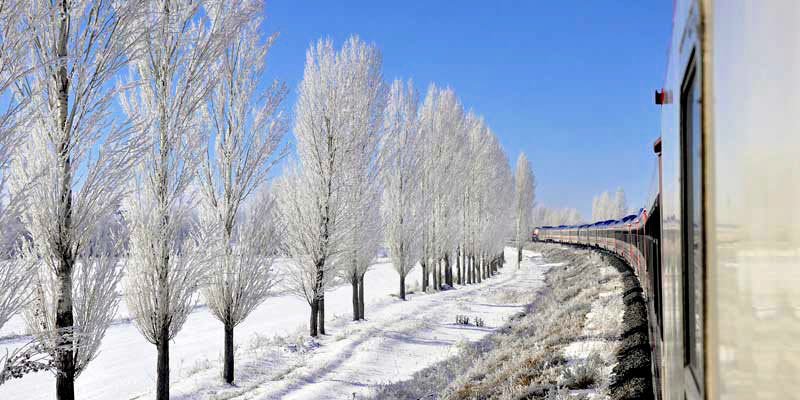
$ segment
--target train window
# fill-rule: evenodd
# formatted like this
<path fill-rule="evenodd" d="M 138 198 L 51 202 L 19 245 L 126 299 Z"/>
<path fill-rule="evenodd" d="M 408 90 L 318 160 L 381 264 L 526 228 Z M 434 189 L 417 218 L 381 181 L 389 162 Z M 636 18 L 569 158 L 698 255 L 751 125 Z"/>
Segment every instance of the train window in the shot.
<path fill-rule="evenodd" d="M 701 90 L 695 58 L 694 54 L 690 59 L 681 92 L 681 111 L 682 189 L 682 204 L 683 258 L 682 262 L 684 342 L 684 365 L 689 371 L 697 388 L 701 391 L 703 379 L 703 286 L 704 256 L 703 167 L 702 149 L 703 143 L 701 123 Z"/>

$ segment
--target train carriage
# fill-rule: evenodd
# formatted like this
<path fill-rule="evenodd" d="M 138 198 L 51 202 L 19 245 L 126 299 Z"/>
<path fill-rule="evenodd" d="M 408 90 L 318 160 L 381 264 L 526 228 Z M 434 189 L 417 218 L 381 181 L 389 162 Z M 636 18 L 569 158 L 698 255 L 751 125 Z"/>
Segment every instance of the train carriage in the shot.
<path fill-rule="evenodd" d="M 633 267 L 645 291 L 650 319 L 656 398 L 674 400 L 723 399 L 800 399 L 797 384 L 800 374 L 800 294 L 800 216 L 792 211 L 800 202 L 800 158 L 796 154 L 800 145 L 800 101 L 794 90 L 800 87 L 800 39 L 796 28 L 800 13 L 800 2 L 784 1 L 753 2 L 744 0 L 676 0 L 666 79 L 655 98 L 662 111 L 661 136 L 653 147 L 659 161 L 659 193 L 645 209 L 616 221 L 603 221 L 579 227 L 574 240 L 561 227 L 546 229 L 549 240 L 601 248 L 617 253 Z"/>

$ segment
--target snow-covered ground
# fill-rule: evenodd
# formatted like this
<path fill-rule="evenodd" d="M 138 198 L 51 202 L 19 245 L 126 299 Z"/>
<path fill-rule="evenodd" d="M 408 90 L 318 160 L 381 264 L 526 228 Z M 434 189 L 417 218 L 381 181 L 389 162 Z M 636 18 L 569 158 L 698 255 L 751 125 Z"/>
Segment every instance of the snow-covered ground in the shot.
<path fill-rule="evenodd" d="M 535 290 L 543 285 L 543 274 L 546 267 L 537 254 L 527 253 L 532 258 L 519 269 L 514 265 L 504 267 L 498 275 L 481 283 L 434 294 L 412 294 L 405 303 L 391 295 L 397 293 L 398 277 L 389 263 L 377 264 L 366 276 L 366 322 L 351 322 L 351 289 L 347 285 L 326 293 L 327 335 L 316 341 L 295 339 L 304 336 L 308 318 L 308 306 L 303 300 L 287 295 L 271 297 L 236 329 L 237 361 L 237 385 L 233 387 L 220 384 L 219 369 L 223 338 L 222 325 L 203 307 L 197 307 L 170 347 L 173 398 L 304 399 L 352 399 L 354 394 L 368 396 L 373 385 L 407 379 L 415 372 L 458 352 L 458 342 L 478 340 L 502 325 L 509 316 L 521 310 L 525 304 L 509 303 L 508 291 Z M 155 347 L 144 340 L 133 324 L 121 317 L 119 322 L 109 328 L 97 357 L 77 380 L 76 396 L 81 399 L 112 399 L 151 398 L 155 382 Z M 38 373 L 0 386 L 0 399 L 54 399 L 54 378 L 48 373 Z M 485 327 L 458 325 L 454 321 L 457 314 L 483 318 Z M 23 332 L 20 320 L 14 320 L 0 332 L 0 336 Z M 0 345 L 0 351 L 18 346 L 21 340 L 8 339 Z M 414 271 L 408 282 L 420 281 L 420 271 Z M 507 248 L 507 259 L 513 260 L 513 252 Z M 122 305 L 120 315 L 126 314 Z"/>
<path fill-rule="evenodd" d="M 508 325 L 480 342 L 466 345 L 458 355 L 416 373 L 411 379 L 385 385 L 379 388 L 375 398 L 382 400 L 398 400 L 440 398 L 455 400 L 484 399 L 508 400 L 525 398 L 538 399 L 583 399 L 640 398 L 644 391 L 628 390 L 629 380 L 617 381 L 617 354 L 623 329 L 623 277 L 616 258 L 600 255 L 591 250 L 579 249 L 552 244 L 535 244 L 530 247 L 542 253 L 549 264 L 539 264 L 536 268 L 548 268 L 545 280 L 548 290 L 541 291 L 530 307 L 509 321 Z"/>

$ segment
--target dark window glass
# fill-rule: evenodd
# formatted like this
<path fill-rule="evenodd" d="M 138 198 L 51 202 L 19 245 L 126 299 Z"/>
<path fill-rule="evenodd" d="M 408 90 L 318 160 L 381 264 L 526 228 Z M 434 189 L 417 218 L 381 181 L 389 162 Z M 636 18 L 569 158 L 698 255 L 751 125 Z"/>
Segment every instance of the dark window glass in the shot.
<path fill-rule="evenodd" d="M 698 82 L 696 68 L 693 61 L 688 69 L 682 90 L 681 99 L 682 177 L 682 198 L 683 211 L 682 215 L 683 241 L 683 287 L 684 357 L 685 364 L 690 370 L 698 387 L 702 383 L 703 371 L 703 280 L 704 258 L 703 170 L 700 86 Z"/>

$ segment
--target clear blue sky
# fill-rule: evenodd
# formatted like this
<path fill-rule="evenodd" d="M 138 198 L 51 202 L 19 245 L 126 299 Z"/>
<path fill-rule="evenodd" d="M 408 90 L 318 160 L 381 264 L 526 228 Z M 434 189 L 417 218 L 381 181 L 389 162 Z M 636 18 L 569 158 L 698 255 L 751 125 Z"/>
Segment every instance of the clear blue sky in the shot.
<path fill-rule="evenodd" d="M 268 60 L 267 78 L 284 80 L 292 90 L 287 109 L 292 109 L 308 45 L 321 37 L 330 36 L 339 46 L 350 34 L 357 34 L 367 41 L 376 43 L 383 53 L 385 79 L 413 78 L 422 94 L 430 83 L 453 86 L 467 108 L 484 115 L 503 145 L 513 163 L 522 150 L 531 160 L 537 179 L 537 201 L 549 207 L 576 207 L 586 219 L 590 217 L 592 197 L 602 191 L 624 187 L 632 208 L 642 204 L 650 188 L 655 164 L 652 145 L 659 133 L 659 111 L 653 103 L 653 91 L 663 83 L 672 12 L 672 1 L 432 1 L 339 0 L 335 1 L 267 0 L 265 30 L 281 32 Z"/>

